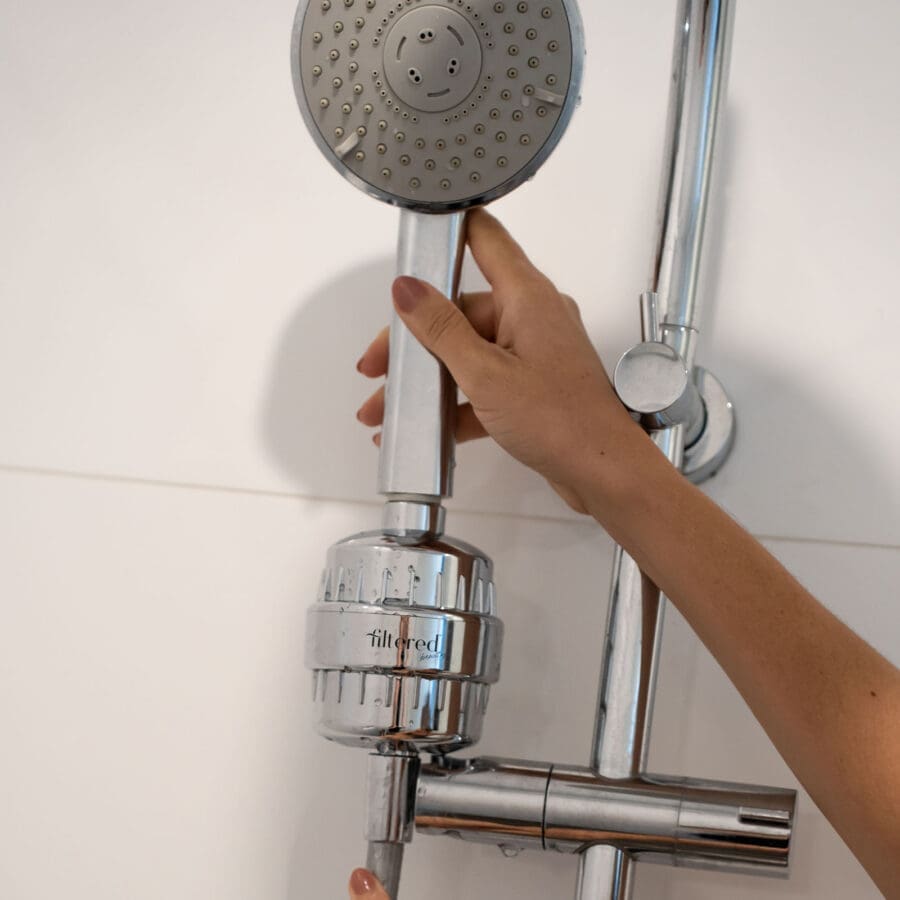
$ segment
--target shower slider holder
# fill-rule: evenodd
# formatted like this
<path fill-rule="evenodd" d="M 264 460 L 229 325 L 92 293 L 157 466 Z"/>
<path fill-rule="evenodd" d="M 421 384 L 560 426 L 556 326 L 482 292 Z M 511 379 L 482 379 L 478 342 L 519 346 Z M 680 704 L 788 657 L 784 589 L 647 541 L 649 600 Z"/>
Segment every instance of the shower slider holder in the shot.
<path fill-rule="evenodd" d="M 713 476 L 725 462 L 733 446 L 735 431 L 734 406 L 720 381 L 709 371 L 697 366 L 689 367 L 679 350 L 686 346 L 692 347 L 697 332 L 688 326 L 660 322 L 659 299 L 656 292 L 646 291 L 640 297 L 642 341 L 623 354 L 615 369 L 613 380 L 618 397 L 647 432 L 653 432 L 681 426 L 684 444 L 682 472 L 692 482 L 698 484 Z"/>

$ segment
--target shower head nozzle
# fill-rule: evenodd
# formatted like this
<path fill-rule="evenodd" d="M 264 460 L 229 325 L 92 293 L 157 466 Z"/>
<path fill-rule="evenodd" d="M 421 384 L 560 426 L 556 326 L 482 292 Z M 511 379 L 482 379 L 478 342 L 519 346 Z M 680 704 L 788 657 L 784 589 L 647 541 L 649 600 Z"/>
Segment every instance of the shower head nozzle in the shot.
<path fill-rule="evenodd" d="M 537 171 L 561 138 L 578 101 L 584 57 L 583 29 L 575 0 L 316 0 L 302 0 L 296 16 L 292 42 L 292 69 L 296 95 L 304 119 L 321 150 L 340 173 L 369 194 L 394 205 L 425 212 L 450 212 L 486 203 L 514 189 Z"/>

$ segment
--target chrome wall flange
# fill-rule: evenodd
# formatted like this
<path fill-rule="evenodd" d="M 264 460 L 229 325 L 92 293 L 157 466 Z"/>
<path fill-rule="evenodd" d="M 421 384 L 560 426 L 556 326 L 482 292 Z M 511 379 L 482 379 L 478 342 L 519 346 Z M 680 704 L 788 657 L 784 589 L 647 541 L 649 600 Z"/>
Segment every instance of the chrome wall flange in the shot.
<path fill-rule="evenodd" d="M 736 421 L 734 406 L 720 381 L 706 369 L 698 366 L 693 369 L 693 379 L 703 402 L 705 417 L 703 426 L 696 440 L 684 449 L 682 469 L 684 475 L 694 484 L 699 484 L 714 476 L 729 457 L 735 439 Z"/>

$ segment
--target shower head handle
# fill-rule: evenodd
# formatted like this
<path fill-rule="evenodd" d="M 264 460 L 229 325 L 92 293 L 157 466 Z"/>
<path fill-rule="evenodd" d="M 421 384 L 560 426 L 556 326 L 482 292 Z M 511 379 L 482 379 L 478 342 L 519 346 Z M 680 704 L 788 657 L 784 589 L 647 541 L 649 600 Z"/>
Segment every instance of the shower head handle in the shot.
<path fill-rule="evenodd" d="M 379 467 L 378 491 L 390 499 L 411 497 L 435 504 L 452 493 L 456 388 L 444 365 L 419 343 L 395 312 L 390 329 L 390 363 L 385 390 L 385 408 Z M 460 273 L 464 250 L 466 213 L 426 214 L 404 209 L 400 214 L 397 267 L 397 274 L 419 278 L 429 283 L 454 302 L 458 301 Z"/>

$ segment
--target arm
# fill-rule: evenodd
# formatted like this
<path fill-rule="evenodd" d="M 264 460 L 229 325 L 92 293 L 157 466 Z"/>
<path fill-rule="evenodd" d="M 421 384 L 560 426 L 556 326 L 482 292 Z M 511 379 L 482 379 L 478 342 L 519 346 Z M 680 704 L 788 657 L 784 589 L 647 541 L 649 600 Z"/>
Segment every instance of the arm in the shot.
<path fill-rule="evenodd" d="M 446 365 L 471 402 L 459 408 L 458 440 L 489 434 L 509 453 L 544 476 L 574 509 L 592 515 L 676 604 L 733 681 L 788 764 L 887 897 L 900 897 L 900 672 L 816 601 L 760 544 L 672 468 L 620 404 L 581 323 L 576 305 L 535 269 L 501 225 L 485 212 L 470 214 L 469 237 L 472 253 L 491 285 L 491 292 L 463 296 L 461 311 L 427 285 L 405 277 L 394 282 L 395 308 L 418 339 Z M 360 371 L 375 378 L 387 371 L 387 334 L 381 334 L 360 361 Z M 365 424 L 378 425 L 383 415 L 383 394 L 377 391 L 357 414 Z"/>
<path fill-rule="evenodd" d="M 680 476 L 652 446 L 659 460 L 646 453 L 635 481 L 604 488 L 601 480 L 590 509 L 679 609 L 726 672 L 792 770 L 887 898 L 900 897 L 900 672 L 816 600 L 764 548 L 706 496 Z"/>

